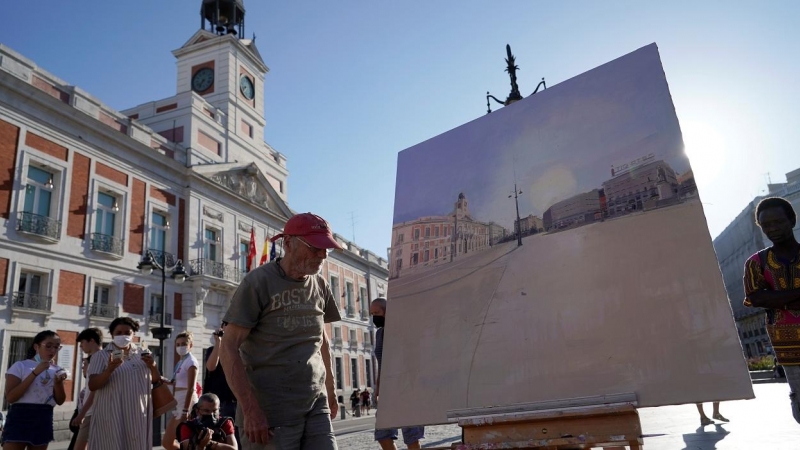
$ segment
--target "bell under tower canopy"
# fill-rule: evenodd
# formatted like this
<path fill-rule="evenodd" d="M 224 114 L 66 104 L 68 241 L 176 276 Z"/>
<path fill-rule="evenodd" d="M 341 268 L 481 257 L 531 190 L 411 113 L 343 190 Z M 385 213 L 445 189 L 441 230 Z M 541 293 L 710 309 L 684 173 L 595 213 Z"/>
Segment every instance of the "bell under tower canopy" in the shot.
<path fill-rule="evenodd" d="M 240 38 L 244 38 L 245 26 L 245 10 L 243 0 L 202 0 L 201 11 L 201 29 L 206 29 L 218 35 L 232 34 Z M 209 24 L 209 28 L 206 28 L 206 20 Z"/>

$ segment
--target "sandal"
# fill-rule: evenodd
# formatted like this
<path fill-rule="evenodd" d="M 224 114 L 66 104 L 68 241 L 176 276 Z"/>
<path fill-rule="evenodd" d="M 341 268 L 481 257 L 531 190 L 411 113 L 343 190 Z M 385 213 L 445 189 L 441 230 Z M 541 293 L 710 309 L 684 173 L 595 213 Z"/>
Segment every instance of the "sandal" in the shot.
<path fill-rule="evenodd" d="M 713 419 L 725 422 L 729 422 L 729 419 L 726 418 L 720 414 L 715 414 L 711 417 L 713 417 Z"/>
<path fill-rule="evenodd" d="M 714 421 L 706 417 L 702 418 L 701 419 L 701 425 L 705 426 L 708 425 L 714 424 Z"/>

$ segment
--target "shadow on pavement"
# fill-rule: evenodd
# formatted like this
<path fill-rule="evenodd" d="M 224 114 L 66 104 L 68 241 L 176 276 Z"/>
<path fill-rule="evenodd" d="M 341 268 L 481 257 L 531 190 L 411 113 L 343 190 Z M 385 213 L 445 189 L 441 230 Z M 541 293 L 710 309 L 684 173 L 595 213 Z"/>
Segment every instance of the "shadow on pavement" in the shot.
<path fill-rule="evenodd" d="M 685 444 L 684 450 L 713 450 L 717 448 L 715 444 L 724 439 L 730 432 L 725 430 L 721 424 L 714 423 L 715 430 L 707 433 L 704 426 L 698 428 L 695 433 L 685 434 L 683 436 Z"/>

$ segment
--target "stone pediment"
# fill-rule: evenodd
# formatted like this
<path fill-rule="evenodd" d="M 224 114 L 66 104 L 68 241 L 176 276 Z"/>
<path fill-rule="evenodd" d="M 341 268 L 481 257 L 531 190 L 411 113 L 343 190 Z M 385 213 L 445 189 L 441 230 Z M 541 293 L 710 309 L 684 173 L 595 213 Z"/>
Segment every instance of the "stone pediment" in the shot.
<path fill-rule="evenodd" d="M 220 171 L 220 165 L 211 166 L 216 172 L 204 173 L 198 170 L 201 174 L 209 178 L 215 183 L 229 191 L 247 200 L 257 206 L 287 218 L 293 215 L 290 210 L 255 164 L 251 163 L 245 165 L 237 164 L 232 167 L 225 168 Z"/>

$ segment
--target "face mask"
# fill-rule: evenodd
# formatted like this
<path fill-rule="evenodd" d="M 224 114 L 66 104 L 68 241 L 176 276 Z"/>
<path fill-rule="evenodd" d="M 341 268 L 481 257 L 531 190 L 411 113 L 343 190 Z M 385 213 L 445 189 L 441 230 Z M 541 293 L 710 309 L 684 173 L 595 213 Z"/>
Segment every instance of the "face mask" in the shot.
<path fill-rule="evenodd" d="M 208 415 L 204 415 L 200 416 L 200 422 L 204 427 L 211 428 L 215 427 L 217 423 L 218 419 L 218 416 L 215 412 L 214 414 Z"/>
<path fill-rule="evenodd" d="M 34 355 L 34 360 L 37 364 L 41 362 L 41 358 L 39 354 L 38 353 Z"/>
<path fill-rule="evenodd" d="M 373 323 L 374 323 L 376 327 L 380 328 L 384 327 L 385 323 L 385 317 L 383 316 L 373 316 Z"/>
<path fill-rule="evenodd" d="M 189 352 L 189 347 L 187 346 L 179 346 L 181 347 L 176 347 L 176 353 L 181 356 L 184 356 L 188 354 Z"/>
<path fill-rule="evenodd" d="M 116 335 L 118 336 L 114 336 L 113 341 L 116 346 L 122 348 L 128 347 L 131 344 L 132 340 L 132 336 L 128 335 Z"/>

